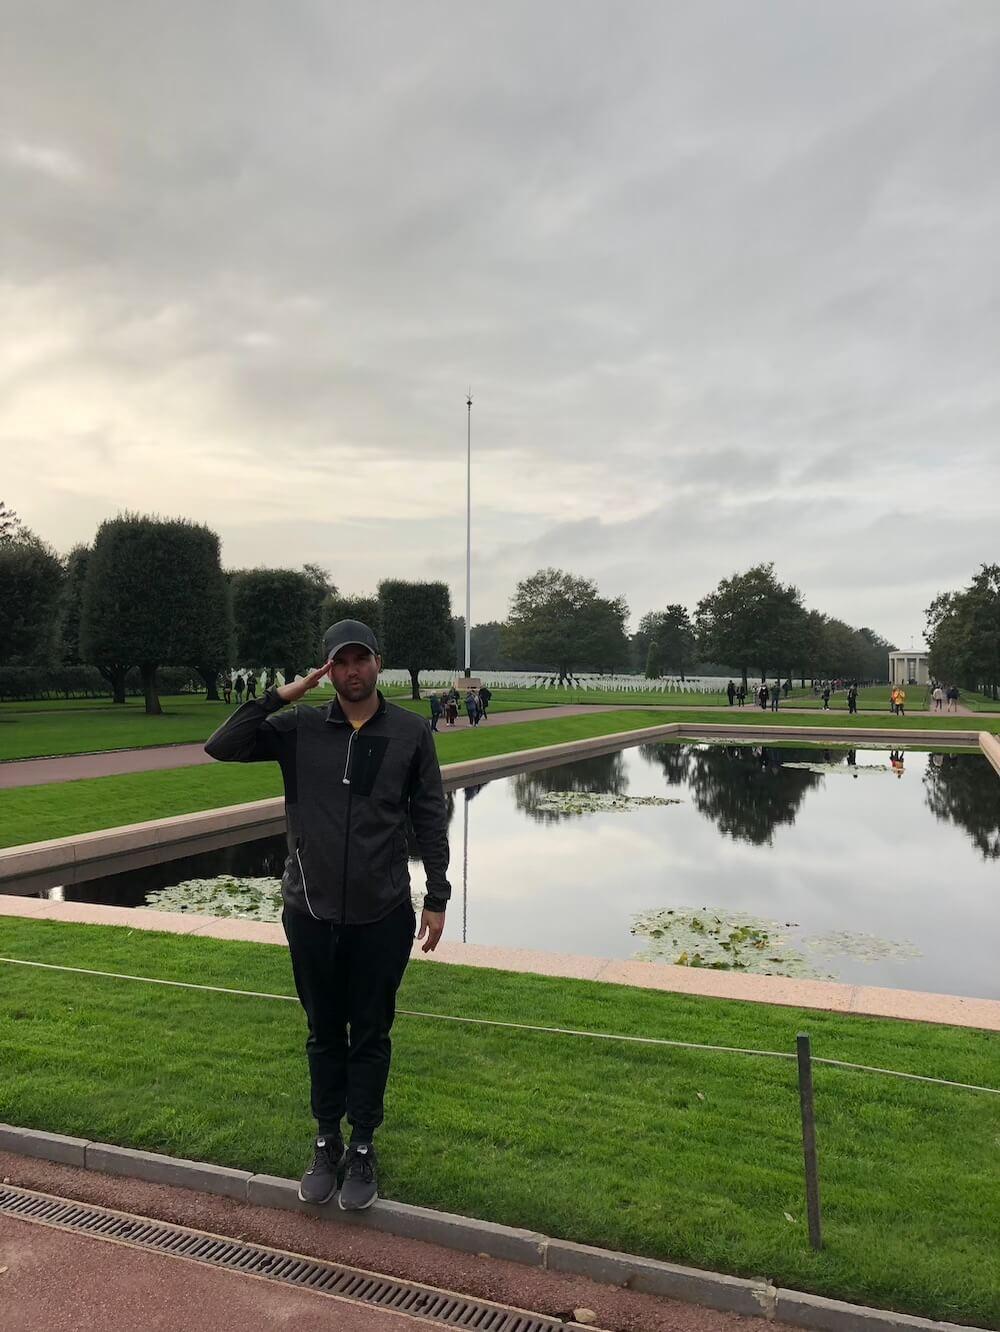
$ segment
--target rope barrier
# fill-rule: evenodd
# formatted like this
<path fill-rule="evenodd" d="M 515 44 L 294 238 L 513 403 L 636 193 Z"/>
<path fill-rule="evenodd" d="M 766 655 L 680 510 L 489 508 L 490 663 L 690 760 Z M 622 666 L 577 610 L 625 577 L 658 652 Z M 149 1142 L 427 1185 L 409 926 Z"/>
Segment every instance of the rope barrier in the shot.
<path fill-rule="evenodd" d="M 797 1053 L 743 1048 L 616 1033 L 598 1032 L 402 1009 L 396 1009 L 400 1016 L 511 1030 L 666 1047 L 790 1060 L 797 1059 Z M 118 979 L 197 991 L 298 1003 L 297 996 L 246 990 L 89 969 L 0 956 L 1 963 L 103 978 Z M 1000 1095 L 1000 1089 L 964 1083 L 928 1076 L 814 1056 L 812 1063 L 854 1071 L 871 1073 L 935 1085 L 996 1095 Z"/>

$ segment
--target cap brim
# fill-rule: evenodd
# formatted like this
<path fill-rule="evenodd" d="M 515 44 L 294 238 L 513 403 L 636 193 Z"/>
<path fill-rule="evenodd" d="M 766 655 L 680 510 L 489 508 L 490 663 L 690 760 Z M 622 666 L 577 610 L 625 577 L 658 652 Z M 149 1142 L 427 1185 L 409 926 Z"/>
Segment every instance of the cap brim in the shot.
<path fill-rule="evenodd" d="M 374 655 L 377 654 L 377 649 L 371 647 L 371 645 L 355 639 L 351 639 L 340 643 L 329 649 L 326 661 L 329 661 L 340 651 L 344 648 L 350 646 L 361 646 Z"/>

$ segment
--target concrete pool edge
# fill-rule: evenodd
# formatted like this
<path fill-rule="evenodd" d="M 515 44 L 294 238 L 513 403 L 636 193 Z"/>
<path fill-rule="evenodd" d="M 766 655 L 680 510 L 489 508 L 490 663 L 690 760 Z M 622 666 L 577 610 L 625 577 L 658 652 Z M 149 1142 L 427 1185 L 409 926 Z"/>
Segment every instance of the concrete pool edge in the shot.
<path fill-rule="evenodd" d="M 412 960 L 605 983 L 705 998 L 723 999 L 853 1015 L 922 1022 L 1000 1032 L 1000 1000 L 824 981 L 748 974 L 636 961 L 593 957 L 536 950 L 511 949 L 443 940 L 434 956 L 423 955 L 415 942 Z M 181 935 L 285 946 L 285 936 L 279 924 L 169 912 L 0 895 L 0 916 L 120 927 Z"/>
<path fill-rule="evenodd" d="M 28 892 L 73 884 L 187 855 L 218 849 L 240 841 L 284 833 L 284 799 L 276 797 L 63 837 L 0 849 L 0 884 L 17 883 Z M 762 725 L 673 722 L 443 765 L 444 788 L 449 791 L 523 772 L 664 739 L 760 741 Z M 808 743 L 825 742 L 828 747 L 874 742 L 980 750 L 1000 775 L 1000 742 L 988 732 L 838 727 L 832 735 L 829 727 L 793 726 L 767 729 L 775 740 L 801 740 Z"/>

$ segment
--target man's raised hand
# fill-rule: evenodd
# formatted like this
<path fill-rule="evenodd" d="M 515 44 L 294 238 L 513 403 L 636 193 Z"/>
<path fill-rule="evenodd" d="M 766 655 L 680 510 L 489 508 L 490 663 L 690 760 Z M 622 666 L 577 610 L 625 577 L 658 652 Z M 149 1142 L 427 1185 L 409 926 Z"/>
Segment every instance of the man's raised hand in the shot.
<path fill-rule="evenodd" d="M 312 670 L 304 677 L 278 687 L 277 694 L 285 702 L 296 702 L 320 683 L 323 678 L 329 674 L 331 662 L 327 662 L 323 665 Z"/>

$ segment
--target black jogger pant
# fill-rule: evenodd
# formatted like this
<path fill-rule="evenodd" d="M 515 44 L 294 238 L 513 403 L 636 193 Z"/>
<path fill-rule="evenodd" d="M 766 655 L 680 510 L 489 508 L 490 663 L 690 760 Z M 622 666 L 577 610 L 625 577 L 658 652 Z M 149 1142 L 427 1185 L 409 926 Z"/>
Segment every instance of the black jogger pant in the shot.
<path fill-rule="evenodd" d="M 285 907 L 281 920 L 288 940 L 296 989 L 310 1028 L 306 1044 L 311 1083 L 311 1107 L 321 1135 L 338 1133 L 345 1112 L 358 1139 L 367 1139 L 383 1121 L 383 1099 L 389 1071 L 391 1052 L 390 1030 L 395 1016 L 395 997 L 407 965 L 415 930 L 415 912 L 407 899 L 382 920 L 371 924 L 338 926 Z"/>

